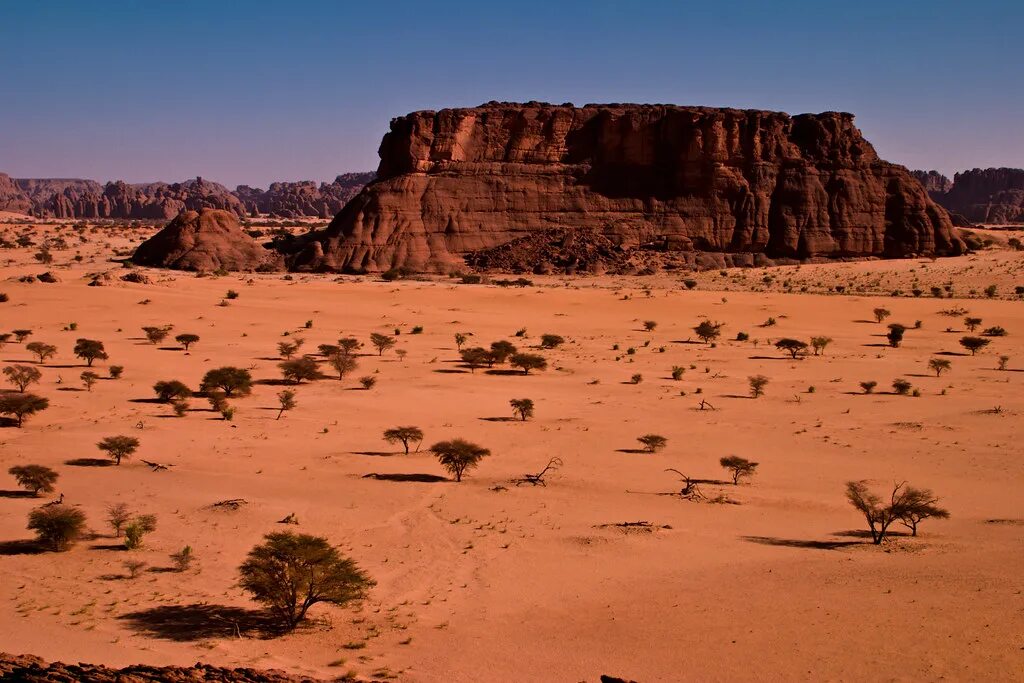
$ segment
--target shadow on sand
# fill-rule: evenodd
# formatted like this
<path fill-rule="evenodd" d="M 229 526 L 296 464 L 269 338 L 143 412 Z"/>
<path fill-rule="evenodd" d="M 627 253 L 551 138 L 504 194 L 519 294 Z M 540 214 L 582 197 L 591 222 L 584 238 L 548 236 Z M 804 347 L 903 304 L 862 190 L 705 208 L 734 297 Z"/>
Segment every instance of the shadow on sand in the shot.
<path fill-rule="evenodd" d="M 263 611 L 219 605 L 198 604 L 174 606 L 161 606 L 122 615 L 118 617 L 130 627 L 145 636 L 181 642 L 186 642 L 221 637 L 239 637 L 244 636 L 271 637 L 280 633 L 280 629 L 270 615 Z"/>

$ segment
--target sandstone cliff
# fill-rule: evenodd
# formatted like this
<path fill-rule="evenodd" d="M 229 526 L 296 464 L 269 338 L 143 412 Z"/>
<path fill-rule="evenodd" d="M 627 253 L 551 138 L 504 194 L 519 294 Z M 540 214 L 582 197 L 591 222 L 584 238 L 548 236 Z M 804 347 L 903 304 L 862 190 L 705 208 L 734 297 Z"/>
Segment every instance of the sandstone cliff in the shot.
<path fill-rule="evenodd" d="M 0 211 L 7 211 L 17 213 L 28 214 L 31 209 L 31 202 L 29 198 L 15 183 L 7 174 L 0 173 Z"/>
<path fill-rule="evenodd" d="M 290 257 L 292 268 L 316 270 L 385 270 L 396 267 L 424 270 L 446 270 L 463 265 L 463 254 L 496 247 L 542 229 L 592 229 L 620 248 L 767 254 L 774 257 L 904 256 L 910 254 L 959 254 L 963 249 L 944 210 L 936 205 L 905 168 L 880 160 L 846 113 L 791 115 L 777 112 L 660 105 L 569 105 L 489 103 L 476 108 L 418 112 L 394 119 L 381 145 L 378 177 L 338 214 L 326 230 L 310 237 L 304 249 Z"/>
<path fill-rule="evenodd" d="M 203 209 L 199 211 L 185 211 L 172 220 L 158 233 L 141 244 L 132 257 L 133 262 L 140 265 L 206 272 L 221 270 L 236 271 L 271 271 L 280 269 L 283 265 L 280 255 L 266 249 L 242 230 L 237 217 L 234 213 L 219 209 Z"/>
<path fill-rule="evenodd" d="M 938 172 L 933 170 L 926 171 L 920 170 L 912 170 L 911 173 L 915 179 L 917 179 L 932 198 L 936 201 L 952 188 L 953 183 L 949 178 Z"/>
<path fill-rule="evenodd" d="M 988 169 L 975 169 L 956 174 L 951 189 L 938 199 L 941 204 L 951 211 L 961 214 L 973 222 L 995 224 L 1024 223 L 1024 169 L 1006 168 L 990 168 Z"/>
<path fill-rule="evenodd" d="M 325 218 L 333 216 L 373 178 L 374 173 L 342 173 L 331 183 L 273 183 L 267 191 L 240 185 L 233 193 L 222 185 L 199 178 L 178 183 L 163 183 L 129 184 L 122 181 L 107 182 L 104 186 L 92 180 L 72 179 L 12 179 L 0 173 L 0 210 L 16 211 L 42 217 L 95 219 L 102 218 L 156 220 L 171 219 L 182 211 L 212 208 L 230 211 L 240 216 L 256 213 L 287 218 L 310 216 Z"/>
<path fill-rule="evenodd" d="M 234 193 L 242 202 L 247 212 L 251 214 L 256 213 L 275 217 L 294 218 L 309 216 L 328 218 L 339 212 L 367 183 L 372 181 L 375 174 L 371 172 L 339 174 L 332 183 L 317 183 L 310 181 L 272 183 L 266 191 L 248 186 L 238 186 Z"/>

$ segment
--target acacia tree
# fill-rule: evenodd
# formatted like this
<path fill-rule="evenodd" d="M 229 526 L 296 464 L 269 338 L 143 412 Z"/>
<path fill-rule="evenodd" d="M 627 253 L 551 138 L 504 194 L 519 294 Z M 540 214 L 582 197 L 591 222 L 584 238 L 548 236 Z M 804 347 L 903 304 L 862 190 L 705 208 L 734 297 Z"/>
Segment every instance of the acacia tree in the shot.
<path fill-rule="evenodd" d="M 362 346 L 362 342 L 354 338 L 348 337 L 339 338 L 338 344 L 339 348 L 347 355 L 354 355 Z"/>
<path fill-rule="evenodd" d="M 471 370 L 474 374 L 476 369 L 489 363 L 491 357 L 489 351 L 481 347 L 475 347 L 471 348 L 460 350 L 460 356 L 462 360 Z"/>
<path fill-rule="evenodd" d="M 406 456 L 409 452 L 411 442 L 417 442 L 417 451 L 424 437 L 423 431 L 419 428 L 415 426 L 400 426 L 385 430 L 383 434 L 384 439 L 388 444 L 402 443 Z"/>
<path fill-rule="evenodd" d="M 200 386 L 201 390 L 205 392 L 215 389 L 222 391 L 226 397 L 245 396 L 250 395 L 252 386 L 252 378 L 249 370 L 228 366 L 209 370 L 204 376 Z"/>
<path fill-rule="evenodd" d="M 766 377 L 762 375 L 748 376 L 748 383 L 750 388 L 751 398 L 757 398 L 763 395 L 766 386 L 770 380 Z"/>
<path fill-rule="evenodd" d="M 709 345 L 720 336 L 723 323 L 713 323 L 709 320 L 705 320 L 693 328 L 698 337 L 702 339 L 705 343 Z"/>
<path fill-rule="evenodd" d="M 32 335 L 32 330 L 28 329 L 17 329 L 12 331 L 13 335 L 14 334 L 16 339 L 16 343 L 21 343 L 28 337 Z"/>
<path fill-rule="evenodd" d="M 459 438 L 435 443 L 429 449 L 437 458 L 442 467 L 460 482 L 464 473 L 468 470 L 476 467 L 482 459 L 490 454 L 491 450 Z"/>
<path fill-rule="evenodd" d="M 507 359 L 517 353 L 517 349 L 515 345 L 505 340 L 501 340 L 490 343 L 490 359 L 499 364 L 505 363 Z"/>
<path fill-rule="evenodd" d="M 396 340 L 391 336 L 378 333 L 371 333 L 370 338 L 371 343 L 378 351 L 378 355 L 382 355 L 387 350 L 391 348 L 396 344 Z"/>
<path fill-rule="evenodd" d="M 352 355 L 343 351 L 339 351 L 328 357 L 328 362 L 331 366 L 338 374 L 339 380 L 343 380 L 345 376 L 356 369 L 358 365 L 356 358 Z"/>
<path fill-rule="evenodd" d="M 29 393 L 20 393 L 0 394 L 0 414 L 12 415 L 16 421 L 18 428 L 22 427 L 25 418 L 49 407 L 49 399 Z"/>
<path fill-rule="evenodd" d="M 875 308 L 873 312 L 876 322 L 881 323 L 887 318 L 891 316 L 891 312 L 887 309 L 883 308 Z"/>
<path fill-rule="evenodd" d="M 59 552 L 67 550 L 84 534 L 86 527 L 86 516 L 79 508 L 65 505 L 56 505 L 40 507 L 30 512 L 27 528 L 36 532 L 38 543 L 54 551 Z"/>
<path fill-rule="evenodd" d="M 35 341 L 26 345 L 26 349 L 37 357 L 39 363 L 42 363 L 57 354 L 57 347 L 53 345 L 44 343 L 39 341 Z"/>
<path fill-rule="evenodd" d="M 905 332 L 905 328 L 901 325 L 897 324 L 893 324 L 889 326 L 889 331 L 886 336 L 891 347 L 898 348 L 903 340 Z"/>
<path fill-rule="evenodd" d="M 315 381 L 321 377 L 318 366 L 315 360 L 307 356 L 288 360 L 279 363 L 283 378 L 296 384 L 300 384 L 304 381 Z"/>
<path fill-rule="evenodd" d="M 198 335 L 189 333 L 184 333 L 176 336 L 175 341 L 182 345 L 184 350 L 188 351 L 191 345 L 200 341 L 200 337 Z"/>
<path fill-rule="evenodd" d="M 825 336 L 816 336 L 811 338 L 811 345 L 814 350 L 814 355 L 823 355 L 825 348 L 833 341 L 832 338 Z"/>
<path fill-rule="evenodd" d="M 526 398 L 522 398 L 520 399 L 511 399 L 509 403 L 513 411 L 513 414 L 519 417 L 523 422 L 534 416 L 534 403 L 532 399 Z"/>
<path fill-rule="evenodd" d="M 892 523 L 898 520 L 904 512 L 902 496 L 904 483 L 897 484 L 892 491 L 889 503 L 885 504 L 879 496 L 869 490 L 866 481 L 851 481 L 846 483 L 846 496 L 853 507 L 863 514 L 868 525 L 873 543 L 877 545 L 882 543 Z"/>
<path fill-rule="evenodd" d="M 92 367 L 94 360 L 107 360 L 109 356 L 105 351 L 104 345 L 102 341 L 80 338 L 76 342 L 73 352 L 76 356 L 85 360 L 88 366 Z"/>
<path fill-rule="evenodd" d="M 40 381 L 42 374 L 36 367 L 23 365 L 6 366 L 3 371 L 9 382 L 18 388 L 18 392 L 24 392 L 27 387 Z"/>
<path fill-rule="evenodd" d="M 289 411 L 297 407 L 296 393 L 294 390 L 286 389 L 278 393 L 277 396 L 279 403 L 279 412 L 276 418 L 278 421 L 285 411 Z"/>
<path fill-rule="evenodd" d="M 776 348 L 783 350 L 789 353 L 793 359 L 796 359 L 797 355 L 803 351 L 808 347 L 807 343 L 800 340 L 789 338 L 781 338 L 775 344 Z"/>
<path fill-rule="evenodd" d="M 643 445 L 646 452 L 653 453 L 663 449 L 667 444 L 667 438 L 657 434 L 647 434 L 637 438 L 637 441 Z"/>
<path fill-rule="evenodd" d="M 540 347 L 543 349 L 553 349 L 563 344 L 565 340 L 562 336 L 554 334 L 544 334 L 541 336 Z"/>
<path fill-rule="evenodd" d="M 951 367 L 951 361 L 943 359 L 933 358 L 929 360 L 928 367 L 936 373 L 936 377 L 940 377 L 943 371 L 948 371 Z"/>
<path fill-rule="evenodd" d="M 720 465 L 729 471 L 732 477 L 733 484 L 738 485 L 739 478 L 753 476 L 759 464 L 738 456 L 728 456 L 720 459 Z"/>
<path fill-rule="evenodd" d="M 966 336 L 960 339 L 960 345 L 969 351 L 973 357 L 978 351 L 983 349 L 990 344 L 990 340 L 985 338 L 969 336 Z"/>
<path fill-rule="evenodd" d="M 106 452 L 115 462 L 116 465 L 120 465 L 122 460 L 131 457 L 139 447 L 140 443 L 138 439 L 134 437 L 120 435 L 114 436 L 106 437 L 97 443 L 97 447 L 102 451 Z"/>
<path fill-rule="evenodd" d="M 150 343 L 155 345 L 164 341 L 167 337 L 172 328 L 171 324 L 158 327 L 152 326 L 143 327 L 142 329 L 147 339 Z"/>
<path fill-rule="evenodd" d="M 458 351 L 462 351 L 462 347 L 468 339 L 467 334 L 459 332 L 461 333 L 455 333 L 454 338 Z"/>
<path fill-rule="evenodd" d="M 965 325 L 969 331 L 974 332 L 982 323 L 982 319 L 975 317 L 966 317 L 964 320 Z"/>
<path fill-rule="evenodd" d="M 37 496 L 42 492 L 51 493 L 54 489 L 54 485 L 59 477 L 57 472 L 48 467 L 40 465 L 11 466 L 8 471 L 16 480 L 18 485 Z"/>
<path fill-rule="evenodd" d="M 107 508 L 107 516 L 106 520 L 111 527 L 115 532 L 115 537 L 120 537 L 122 530 L 131 518 L 133 514 L 125 503 L 110 504 Z"/>
<path fill-rule="evenodd" d="M 98 374 L 92 371 L 88 371 L 81 372 L 80 377 L 88 391 L 92 392 L 92 388 L 99 379 L 100 378 Z"/>
<path fill-rule="evenodd" d="M 158 381 L 153 385 L 153 389 L 156 394 L 159 402 L 166 403 L 178 400 L 186 400 L 192 396 L 192 392 L 187 385 L 177 380 L 169 380 L 165 381 Z"/>
<path fill-rule="evenodd" d="M 939 498 L 929 489 L 918 489 L 908 485 L 904 491 L 901 498 L 902 511 L 899 516 L 901 523 L 911 530 L 911 535 L 916 537 L 918 524 L 925 519 L 929 518 L 946 519 L 950 517 L 949 511 L 938 506 Z"/>
<path fill-rule="evenodd" d="M 341 606 L 362 598 L 375 583 L 355 563 L 329 544 L 325 538 L 289 532 L 275 532 L 265 536 L 263 543 L 253 548 L 239 569 L 241 578 L 239 585 L 251 594 L 256 601 L 265 604 L 287 630 L 292 630 L 303 620 L 309 608 L 318 603 L 324 602 Z"/>
<path fill-rule="evenodd" d="M 512 367 L 516 367 L 522 369 L 524 374 L 528 375 L 530 370 L 545 370 L 547 366 L 547 361 L 544 357 L 537 354 L 521 353 L 517 353 L 512 355 L 509 362 Z"/>

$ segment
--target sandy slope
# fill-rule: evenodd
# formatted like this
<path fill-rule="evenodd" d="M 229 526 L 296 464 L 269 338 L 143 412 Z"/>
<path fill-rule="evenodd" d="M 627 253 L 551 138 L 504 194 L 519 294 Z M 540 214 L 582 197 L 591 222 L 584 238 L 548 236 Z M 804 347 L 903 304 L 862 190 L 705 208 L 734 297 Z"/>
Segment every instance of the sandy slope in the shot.
<path fill-rule="evenodd" d="M 118 268 L 104 259 L 130 239 L 95 235 L 81 249 L 85 261 L 63 269 L 74 251 L 56 252 L 60 284 L 25 284 L 10 279 L 43 270 L 25 249 L 4 252 L 0 330 L 24 326 L 59 349 L 37 390 L 53 407 L 19 428 L 0 428 L 0 469 L 31 461 L 59 469 L 66 504 L 81 504 L 98 536 L 63 555 L 3 554 L 0 561 L 0 649 L 66 660 L 271 666 L 328 677 L 350 671 L 411 681 L 594 680 L 604 672 L 642 680 L 1023 680 L 1024 666 L 1022 455 L 1024 305 L 1015 300 L 849 297 L 710 289 L 778 288 L 783 280 L 803 278 L 809 289 L 881 278 L 879 289 L 954 281 L 960 293 L 998 281 L 1002 295 L 1023 283 L 1020 256 L 1005 250 L 954 261 L 844 264 L 700 275 L 697 290 L 685 291 L 679 278 L 546 280 L 524 290 L 434 282 L 385 283 L 327 276 L 203 278 L 148 270 L 153 283 L 87 287 L 86 273 Z M 300 531 L 325 535 L 348 551 L 379 582 L 368 602 L 354 609 L 316 607 L 310 627 L 276 640 L 232 637 L 228 609 L 254 606 L 234 584 L 243 554 L 289 512 L 298 515 Z M 154 380 L 178 378 L 194 386 L 208 367 L 237 363 L 262 380 L 278 379 L 276 345 L 285 331 L 305 337 L 307 351 L 348 334 L 362 338 L 399 327 L 406 357 L 365 355 L 353 377 L 298 386 L 299 407 L 276 422 L 276 385 L 259 385 L 229 423 L 202 409 L 174 419 L 168 407 L 148 402 Z M 842 497 L 844 481 L 864 477 L 882 488 L 901 479 L 936 490 L 953 514 L 952 520 L 924 522 L 921 536 L 873 548 L 857 535 L 862 522 Z M 379 435 L 395 424 L 417 424 L 432 441 L 461 435 L 491 448 L 494 454 L 462 483 L 368 480 L 365 473 L 443 475 L 428 453 L 399 455 Z M 552 369 L 530 377 L 468 372 L 457 363 L 453 333 L 472 332 L 471 345 L 502 339 L 533 345 L 545 331 L 567 336 L 564 348 L 545 352 Z M 703 504 L 679 500 L 669 466 L 708 480 L 725 478 L 717 459 L 731 453 L 761 462 L 759 473 L 747 486 L 703 484 L 742 505 Z M 925 367 L 934 353 L 959 353 L 963 322 L 938 312 L 958 306 L 1011 333 L 977 356 L 950 355 L 953 371 L 937 379 Z M 105 506 L 118 500 L 159 516 L 159 529 L 134 553 L 116 550 L 103 521 Z M 124 375 L 82 392 L 71 347 L 79 335 L 102 339 Z M 115 468 L 66 465 L 67 460 L 99 457 L 95 441 L 118 432 L 141 439 L 140 458 L 175 464 L 169 472 L 151 472 L 137 459 Z M 184 574 L 154 571 L 128 581 L 121 563 L 131 554 L 158 570 L 185 543 L 195 547 L 201 568 Z M 145 343 L 139 327 L 168 323 L 203 337 L 190 354 Z M 821 334 L 835 338 L 824 356 L 790 361 L 764 340 Z M 0 497 L 0 541 L 26 539 L 25 516 L 38 500 Z M 865 321 L 882 304 L 907 325 L 923 321 L 897 350 L 884 346 L 884 326 Z M 690 329 L 704 316 L 723 322 L 726 340 L 745 330 L 754 341 L 699 345 Z M 509 479 L 540 468 L 555 455 L 566 463 L 545 488 L 515 487 Z M 882 392 L 900 375 L 921 389 L 922 396 L 859 395 L 859 381 L 876 379 Z M 526 423 L 505 421 L 512 397 L 533 397 L 538 417 Z M 636 437 L 649 431 L 668 436 L 669 446 L 655 455 L 636 453 Z M 759 372 L 771 378 L 766 397 L 748 399 L 746 377 Z M 671 528 L 631 533 L 599 525 L 642 520 Z M 31 360 L 24 347 L 10 343 L 0 351 L 4 364 Z M 246 498 L 237 512 L 209 508 L 216 500 Z M 376 375 L 377 387 L 363 392 L 355 378 Z M 241 293 L 228 307 L 216 305 L 229 287 Z M 673 364 L 688 368 L 679 383 L 667 377 Z M 1011 355 L 1010 372 L 994 369 L 1001 354 Z M 645 319 L 660 323 L 653 333 L 640 330 Z M 696 410 L 702 397 L 718 410 Z M 0 490 L 16 488 L 4 473 Z"/>

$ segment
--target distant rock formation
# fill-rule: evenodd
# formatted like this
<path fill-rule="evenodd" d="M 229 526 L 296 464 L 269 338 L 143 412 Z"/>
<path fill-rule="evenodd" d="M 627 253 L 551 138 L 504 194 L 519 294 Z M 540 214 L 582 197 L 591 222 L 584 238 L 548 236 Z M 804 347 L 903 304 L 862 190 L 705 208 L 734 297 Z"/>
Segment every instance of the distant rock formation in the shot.
<path fill-rule="evenodd" d="M 545 229 L 584 229 L 598 232 L 619 248 L 757 254 L 787 258 L 960 254 L 964 248 L 945 213 L 905 168 L 881 160 L 856 127 L 851 114 L 831 112 L 793 116 L 778 112 L 661 105 L 570 105 L 489 103 L 476 108 L 416 112 L 393 120 L 381 145 L 378 178 L 342 209 L 326 230 L 309 237 L 304 248 L 289 257 L 292 269 L 321 271 L 450 270 L 464 265 L 464 254 L 490 249 Z"/>
<path fill-rule="evenodd" d="M 931 197 L 936 200 L 951 189 L 953 183 L 945 176 L 934 170 L 925 171 L 921 170 L 912 170 L 911 173 L 922 185 Z"/>
<path fill-rule="evenodd" d="M 987 168 L 956 173 L 952 187 L 938 201 L 949 210 L 963 215 L 967 220 L 978 223 L 997 224 L 1017 224 L 1024 223 L 1024 169 L 1012 168 Z"/>
<path fill-rule="evenodd" d="M 331 183 L 316 184 L 310 181 L 291 183 L 273 183 L 267 191 L 240 185 L 233 193 L 222 185 L 199 178 L 178 183 L 162 183 L 131 184 L 115 180 L 102 185 L 92 180 L 72 179 L 12 179 L 0 173 L 0 210 L 15 211 L 41 217 L 98 219 L 105 218 L 147 220 L 168 220 L 185 210 L 212 208 L 230 211 L 239 216 L 259 214 L 285 218 L 312 217 L 327 218 L 337 213 L 375 175 L 371 172 L 342 174 Z"/>
<path fill-rule="evenodd" d="M 0 211 L 5 211 L 24 214 L 28 214 L 31 210 L 32 204 L 29 198 L 7 174 L 0 173 Z"/>
<path fill-rule="evenodd" d="M 370 172 L 340 174 L 332 183 L 322 183 L 318 185 L 314 182 L 310 181 L 272 183 L 266 191 L 246 186 L 238 186 L 234 194 L 240 199 L 249 214 L 260 214 L 284 218 L 295 218 L 307 216 L 330 218 L 340 211 L 365 185 L 374 179 L 376 173 Z"/>
<path fill-rule="evenodd" d="M 205 272 L 221 270 L 236 271 L 272 271 L 281 269 L 283 265 L 280 255 L 265 248 L 242 230 L 238 218 L 234 213 L 220 209 L 202 209 L 198 211 L 185 211 L 172 220 L 158 233 L 144 242 L 138 247 L 131 260 L 139 265 Z"/>
<path fill-rule="evenodd" d="M 76 664 L 50 663 L 36 656 L 0 653 L 0 681 L 16 681 L 20 683 L 227 683 L 316 683 L 317 679 L 291 675 L 279 671 L 244 668 L 226 668 L 197 663 L 191 667 L 133 665 L 120 669 L 109 668 L 101 665 L 80 663 Z"/>

